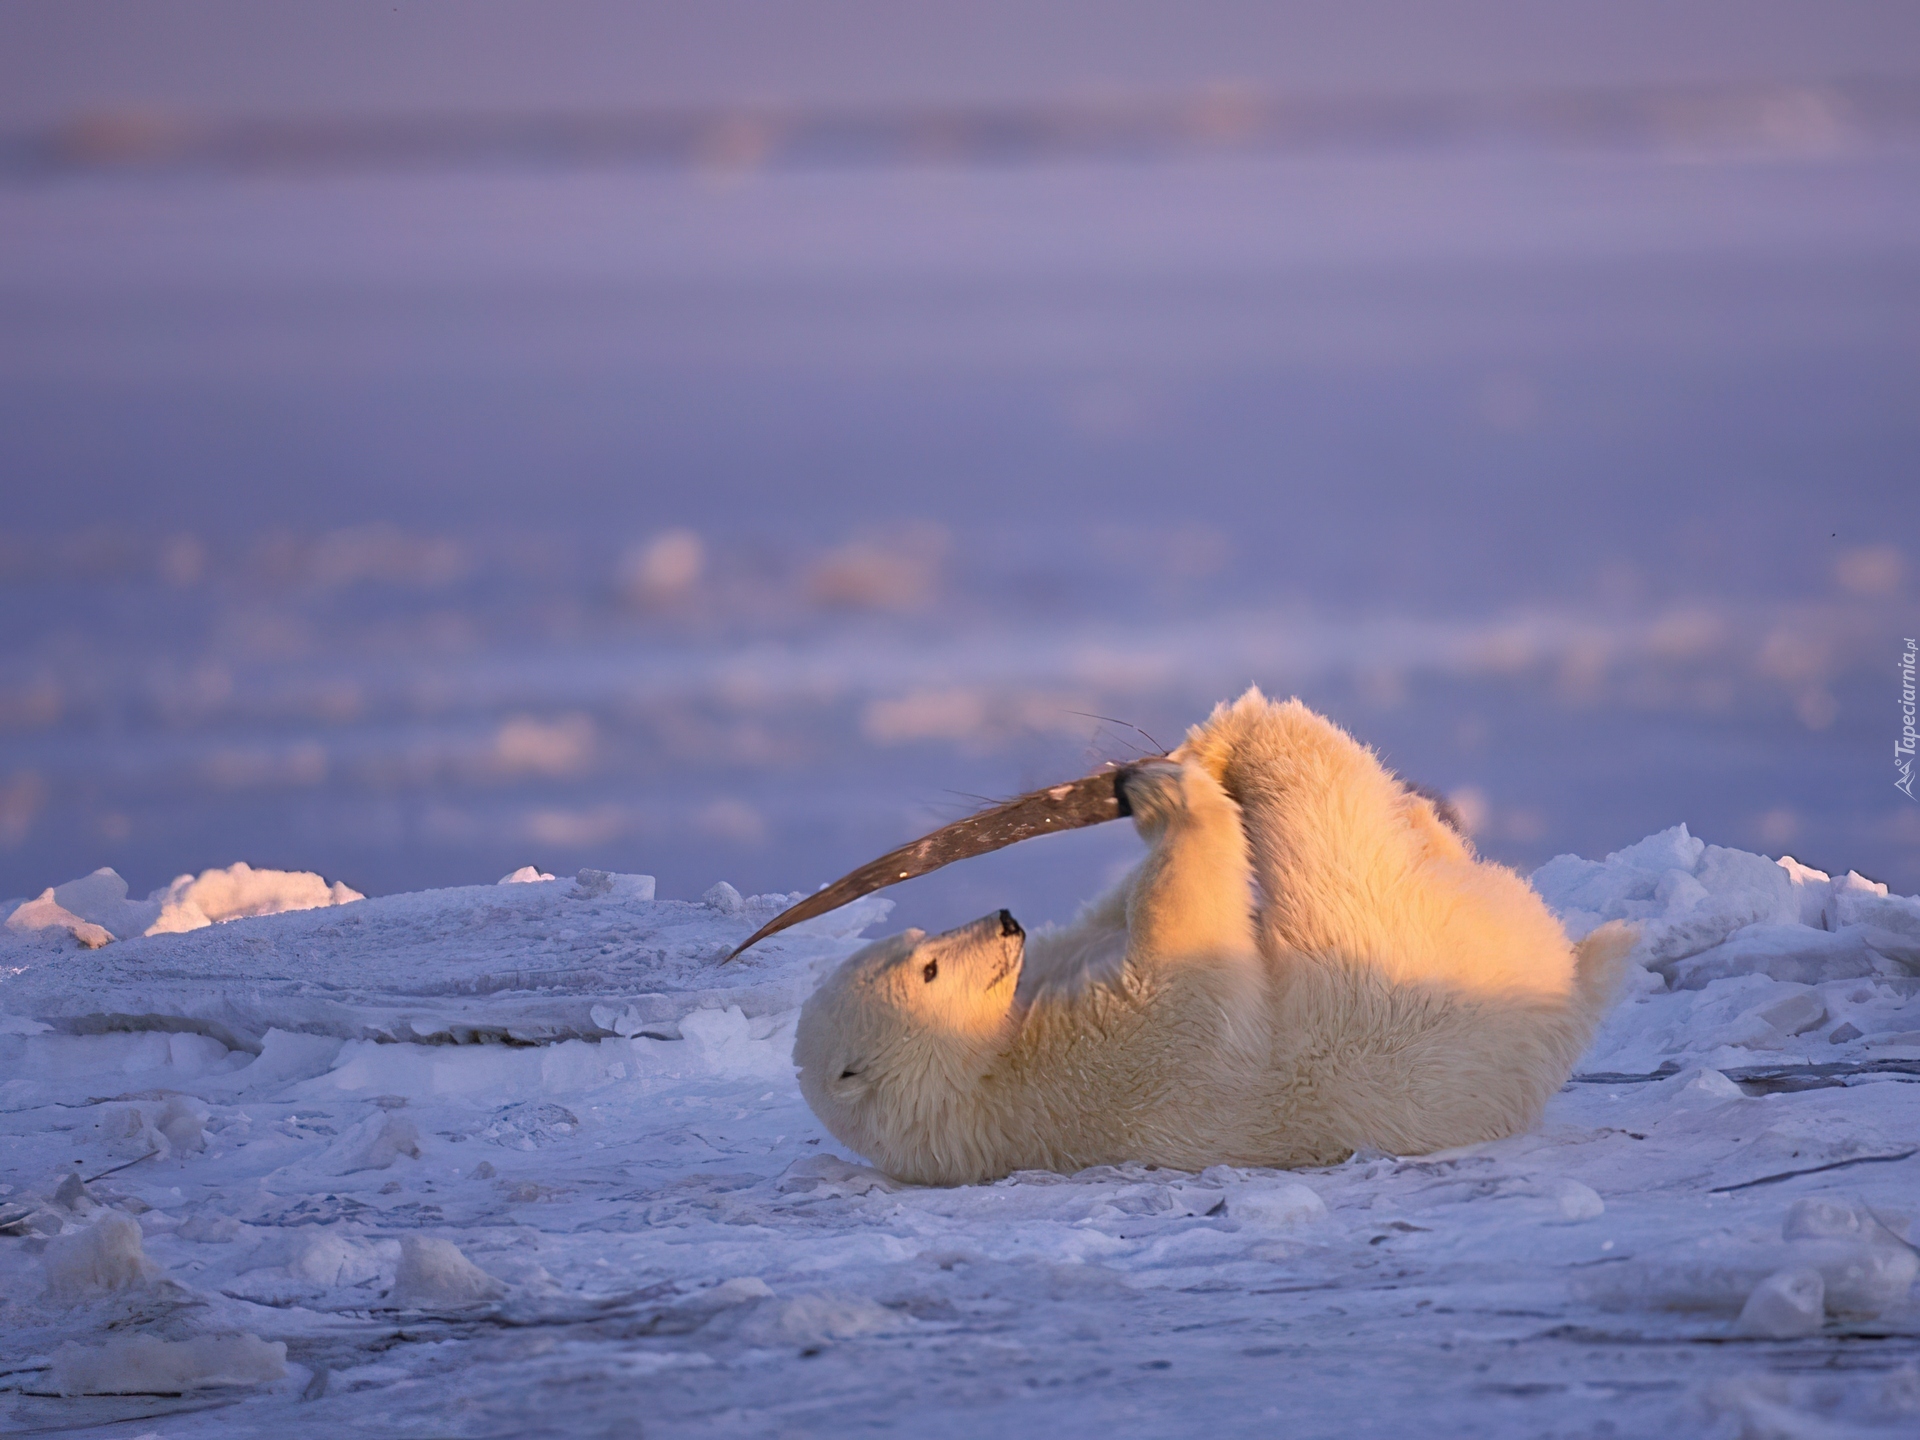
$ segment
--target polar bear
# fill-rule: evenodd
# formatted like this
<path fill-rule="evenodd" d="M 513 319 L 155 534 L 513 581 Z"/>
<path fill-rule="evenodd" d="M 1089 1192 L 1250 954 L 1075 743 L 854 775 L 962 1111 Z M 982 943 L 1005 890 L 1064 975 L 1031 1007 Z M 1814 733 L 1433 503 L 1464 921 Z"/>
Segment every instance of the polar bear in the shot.
<path fill-rule="evenodd" d="M 1347 733 L 1296 700 L 1273 704 L 1253 689 L 1192 730 L 1177 751 L 1123 773 L 1124 800 L 1149 851 L 1128 877 L 1066 927 L 1027 935 L 1007 910 L 938 936 L 913 929 L 864 947 L 830 975 L 801 1010 L 794 1053 L 804 1097 L 835 1136 L 895 1178 L 926 1184 L 973 1184 L 1021 1169 L 1072 1170 L 1130 1160 L 1193 1171 L 1218 1163 L 1292 1168 L 1337 1163 L 1363 1145 L 1408 1155 L 1497 1138 L 1529 1128 L 1566 1078 L 1609 1000 L 1632 932 L 1616 923 L 1573 946 L 1541 900 L 1514 871 L 1486 861 Z"/>

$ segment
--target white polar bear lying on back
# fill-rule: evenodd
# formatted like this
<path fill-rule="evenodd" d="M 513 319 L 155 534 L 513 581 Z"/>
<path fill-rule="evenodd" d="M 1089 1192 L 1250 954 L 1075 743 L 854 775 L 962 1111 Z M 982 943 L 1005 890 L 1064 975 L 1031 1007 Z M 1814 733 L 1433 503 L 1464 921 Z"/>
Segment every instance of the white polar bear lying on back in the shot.
<path fill-rule="evenodd" d="M 1176 752 L 1124 776 L 1125 798 L 1150 852 L 1115 890 L 1088 906 L 1071 926 L 1026 936 L 1007 911 L 936 937 L 914 929 L 863 948 L 826 980 L 802 1010 L 794 1053 L 805 1098 L 835 1136 L 894 1177 L 930 1185 L 980 1182 L 1026 1167 L 1063 1171 L 1130 1160 L 1194 1171 L 1216 1163 L 1286 1167 L 1337 1163 L 1362 1145 L 1407 1155 L 1497 1138 L 1531 1127 L 1590 1039 L 1632 935 L 1616 923 L 1574 947 L 1539 897 L 1511 870 L 1485 861 L 1346 733 L 1294 700 L 1276 705 L 1253 690 L 1194 729 Z"/>

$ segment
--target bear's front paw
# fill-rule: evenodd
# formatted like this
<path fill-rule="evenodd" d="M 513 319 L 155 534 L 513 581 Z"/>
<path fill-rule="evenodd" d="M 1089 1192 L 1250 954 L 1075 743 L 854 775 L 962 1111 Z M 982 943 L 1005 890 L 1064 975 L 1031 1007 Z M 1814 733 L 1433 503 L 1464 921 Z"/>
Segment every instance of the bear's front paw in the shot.
<path fill-rule="evenodd" d="M 1163 830 L 1167 824 L 1188 808 L 1185 767 L 1173 761 L 1153 760 L 1129 767 L 1120 774 L 1117 785 L 1140 834 L 1149 838 Z"/>

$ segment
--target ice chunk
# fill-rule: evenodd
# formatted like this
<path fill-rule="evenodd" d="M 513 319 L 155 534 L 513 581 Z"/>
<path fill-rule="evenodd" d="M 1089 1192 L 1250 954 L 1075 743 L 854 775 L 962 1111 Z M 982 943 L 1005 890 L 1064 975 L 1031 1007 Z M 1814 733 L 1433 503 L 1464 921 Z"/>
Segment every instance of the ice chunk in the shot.
<path fill-rule="evenodd" d="M 773 1292 L 764 1280 L 756 1276 L 733 1277 L 704 1292 L 703 1297 L 720 1305 L 730 1306 L 772 1297 Z"/>
<path fill-rule="evenodd" d="M 185 1095 L 175 1094 L 168 1096 L 152 1123 L 169 1142 L 173 1152 L 189 1152 L 205 1150 L 206 1145 L 204 1127 L 211 1113 Z"/>
<path fill-rule="evenodd" d="M 418 1128 L 410 1119 L 384 1111 L 367 1117 L 345 1131 L 329 1146 L 323 1160 L 323 1167 L 328 1173 L 345 1174 L 372 1169 L 388 1169 L 400 1155 L 418 1159 L 421 1152 Z"/>
<path fill-rule="evenodd" d="M 1810 987 L 1796 986 L 1787 993 L 1752 1008 L 1744 1017 L 1762 1023 L 1785 1037 L 1798 1035 L 1823 1023 L 1827 1017 L 1827 1008 L 1819 993 Z"/>
<path fill-rule="evenodd" d="M 1777 1271 L 1760 1282 L 1749 1295 L 1736 1322 L 1736 1333 L 1772 1339 L 1795 1338 L 1816 1333 L 1825 1321 L 1825 1284 L 1820 1272 L 1808 1266 Z"/>
<path fill-rule="evenodd" d="M 4 926 L 9 932 L 20 934 L 63 929 L 86 948 L 98 948 L 113 941 L 114 935 L 104 927 L 88 921 L 68 910 L 59 903 L 54 889 L 49 888 L 35 899 L 22 903 L 8 915 Z"/>
<path fill-rule="evenodd" d="M 127 883 L 110 867 L 103 867 L 86 876 L 56 887 L 52 893 L 58 904 L 85 920 L 109 930 L 118 939 L 142 934 L 161 912 L 158 901 L 136 902 L 127 900 Z"/>
<path fill-rule="evenodd" d="M 689 1055 L 699 1069 L 717 1076 L 740 1078 L 751 1076 L 787 1080 L 792 1073 L 787 1047 L 753 1035 L 754 1025 L 737 1005 L 719 1009 L 698 1009 L 681 1018 L 679 1024 Z"/>
<path fill-rule="evenodd" d="M 1571 854 L 1562 854 L 1552 858 L 1534 870 L 1529 878 L 1530 885 L 1553 908 L 1558 911 L 1580 908 L 1598 909 L 1592 906 L 1581 906 L 1582 893 L 1587 884 L 1607 872 L 1603 864 Z"/>
<path fill-rule="evenodd" d="M 1658 911 L 1653 901 L 1663 873 L 1629 866 L 1589 861 L 1573 855 L 1557 856 L 1534 872 L 1530 882 L 1552 908 L 1563 913 L 1576 912 L 1595 915 L 1601 918 L 1643 918 Z"/>
<path fill-rule="evenodd" d="M 290 1276 L 327 1289 L 357 1284 L 380 1275 L 379 1260 L 370 1246 L 334 1231 L 308 1226 L 296 1234 L 293 1250 L 285 1267 Z"/>
<path fill-rule="evenodd" d="M 589 1017 L 596 1027 L 624 1038 L 641 1035 L 659 1039 L 677 1039 L 682 1037 L 678 1024 L 672 1021 L 650 1019 L 631 1003 L 618 1010 L 607 1004 L 597 1004 L 590 1008 Z"/>
<path fill-rule="evenodd" d="M 777 1338 L 798 1346 L 809 1348 L 866 1335 L 893 1333 L 911 1324 L 911 1320 L 890 1311 L 871 1299 L 859 1296 L 815 1294 L 796 1297 L 778 1308 Z"/>
<path fill-rule="evenodd" d="M 1758 923 L 1799 922 L 1803 906 L 1786 871 L 1761 855 L 1705 845 L 1680 826 L 1645 839 L 1597 863 L 1570 856 L 1555 857 L 1532 876 L 1533 887 L 1560 913 L 1570 935 L 1583 936 L 1608 919 L 1638 921 L 1641 931 L 1633 957 L 1647 967 L 1662 971 L 1673 962 L 1719 945 L 1738 929 Z"/>
<path fill-rule="evenodd" d="M 198 877 L 183 875 L 150 896 L 161 908 L 143 934 L 182 933 L 231 919 L 334 906 L 364 899 L 363 895 L 340 882 L 329 884 L 321 876 L 308 872 L 256 870 L 243 861 L 224 869 L 207 869 Z"/>
<path fill-rule="evenodd" d="M 137 1105 L 107 1106 L 93 1123 L 94 1132 L 111 1155 L 136 1158 L 152 1155 L 163 1160 L 171 1154 L 172 1144 L 154 1124 L 148 1110 Z"/>
<path fill-rule="evenodd" d="M 1820 1270 L 1827 1289 L 1827 1308 L 1834 1312 L 1875 1316 L 1904 1300 L 1920 1270 L 1920 1255 L 1887 1220 L 1865 1206 L 1827 1198 L 1807 1198 L 1794 1203 L 1783 1220 L 1782 1235 L 1797 1255 Z"/>
<path fill-rule="evenodd" d="M 95 1130 L 110 1153 L 131 1158 L 150 1156 L 165 1159 L 177 1151 L 191 1152 L 205 1149 L 204 1126 L 210 1112 L 187 1096 L 174 1093 L 158 1104 L 132 1104 L 106 1107 L 94 1123 Z"/>
<path fill-rule="evenodd" d="M 1324 1218 L 1328 1214 L 1325 1202 L 1314 1189 L 1299 1181 L 1282 1181 L 1271 1184 L 1252 1182 L 1233 1188 L 1227 1198 L 1227 1214 L 1229 1218 L 1257 1227 L 1282 1227 L 1311 1222 Z"/>
<path fill-rule="evenodd" d="M 840 1198 L 897 1190 L 899 1186 L 879 1171 L 843 1160 L 836 1156 L 822 1154 L 806 1157 L 793 1163 L 781 1177 L 778 1188 L 784 1193 L 807 1193 L 817 1199 Z"/>
<path fill-rule="evenodd" d="M 1828 1238 L 1835 1237 L 1873 1239 L 1881 1235 L 1885 1228 L 1871 1212 L 1846 1202 L 1820 1198 L 1808 1198 L 1795 1202 L 1789 1209 L 1782 1227 L 1783 1238 L 1790 1240 L 1805 1238 Z"/>
<path fill-rule="evenodd" d="M 1569 856 L 1558 856 L 1535 872 L 1532 884 L 1562 916 L 1570 934 L 1582 935 L 1609 918 L 1638 921 L 1642 932 L 1633 957 L 1647 968 L 1670 977 L 1680 962 L 1713 950 L 1753 927 L 1775 927 L 1800 933 L 1791 945 L 1777 934 L 1767 948 L 1770 961 L 1794 950 L 1813 950 L 1822 962 L 1809 971 L 1779 977 L 1803 980 L 1831 973 L 1835 967 L 1819 941 L 1804 938 L 1810 922 L 1819 926 L 1831 908 L 1828 877 L 1794 861 L 1776 862 L 1761 855 L 1702 843 L 1679 825 L 1610 855 L 1603 864 Z M 1696 984 L 1752 968 L 1751 955 L 1736 952 L 1720 956 L 1699 972 Z M 1882 968 L 1861 955 L 1859 938 L 1844 948 L 1854 956 L 1849 974 L 1880 973 Z M 1903 902 L 1894 901 L 1883 926 L 1891 928 L 1909 918 Z M 1910 917 L 1920 927 L 1920 909 Z"/>
<path fill-rule="evenodd" d="M 58 1210 L 41 1203 L 37 1197 L 30 1194 L 0 1203 L 0 1235 L 15 1237 L 34 1235 L 57 1235 L 64 1227 L 67 1219 Z"/>
<path fill-rule="evenodd" d="M 283 1085 L 321 1075 L 329 1069 L 345 1044 L 337 1037 L 293 1032 L 271 1027 L 263 1038 L 260 1053 L 231 1076 L 231 1088 L 261 1098 Z"/>
<path fill-rule="evenodd" d="M 1877 967 L 1878 973 L 1897 974 L 1901 971 L 1920 975 L 1920 935 L 1883 929 L 1870 924 L 1858 927 L 1863 942 L 1867 948 L 1879 961 L 1891 962 Z M 1854 927 L 1848 927 L 1843 933 L 1852 933 Z"/>
<path fill-rule="evenodd" d="M 1662 1084 L 1672 1102 L 1689 1105 L 1714 1104 L 1729 1100 L 1744 1098 L 1744 1093 L 1736 1083 L 1717 1070 L 1706 1068 L 1696 1068 L 1685 1071 Z"/>
<path fill-rule="evenodd" d="M 655 898 L 656 884 L 653 875 L 623 874 L 595 869 L 582 868 L 576 875 L 574 893 L 577 898 L 607 898 L 639 902 L 650 902 Z"/>
<path fill-rule="evenodd" d="M 1675 1246 L 1592 1274 L 1577 1286 L 1592 1300 L 1615 1309 L 1653 1308 L 1680 1311 L 1740 1311 L 1762 1281 L 1780 1272 L 1809 1270 L 1820 1276 L 1827 1314 L 1872 1317 L 1903 1302 L 1920 1267 L 1920 1257 L 1898 1242 L 1876 1243 L 1842 1237 L 1808 1237 L 1781 1243 L 1707 1237 L 1695 1244 Z"/>
<path fill-rule="evenodd" d="M 1674 990 L 1700 990 L 1713 981 L 1739 975 L 1760 974 L 1779 980 L 1811 985 L 1837 980 L 1900 972 L 1900 967 L 1871 948 L 1865 927 L 1851 927 L 1836 934 L 1799 925 L 1755 924 L 1740 930 L 1723 943 L 1683 958 L 1651 966 L 1665 974 Z"/>
<path fill-rule="evenodd" d="M 1687 914 L 1710 900 L 1710 891 L 1701 881 L 1685 871 L 1669 870 L 1662 875 L 1655 886 L 1653 897 L 1665 916 L 1678 916 Z"/>
<path fill-rule="evenodd" d="M 1826 928 L 1838 929 L 1847 924 L 1855 922 L 1853 917 L 1867 904 L 1888 898 L 1888 887 L 1884 884 L 1870 880 L 1850 870 L 1846 875 L 1833 879 L 1823 913 L 1823 922 Z"/>
<path fill-rule="evenodd" d="M 566 1139 L 576 1134 L 581 1126 L 576 1112 L 554 1103 L 526 1102 L 507 1107 L 497 1118 L 478 1133 L 478 1137 L 520 1152 L 531 1151 Z"/>
<path fill-rule="evenodd" d="M 1788 875 L 1790 882 L 1797 886 L 1828 887 L 1831 883 L 1831 878 L 1828 873 L 1805 865 L 1790 855 L 1783 855 L 1775 861 Z"/>
<path fill-rule="evenodd" d="M 1716 898 L 1739 898 L 1756 913 L 1756 917 L 1784 923 L 1799 923 L 1799 905 L 1790 876 L 1778 863 L 1758 854 L 1711 845 L 1706 847 L 1695 873 L 1702 888 Z"/>
<path fill-rule="evenodd" d="M 250 1334 L 204 1336 L 182 1341 L 167 1341 L 146 1334 L 114 1339 L 95 1347 L 69 1341 L 52 1354 L 51 1387 L 64 1396 L 107 1394 L 177 1394 L 208 1387 L 266 1383 L 286 1376 L 285 1343 L 264 1341 Z"/>
<path fill-rule="evenodd" d="M 68 1173 L 55 1190 L 53 1199 L 56 1203 L 78 1215 L 89 1214 L 98 1204 L 78 1173 Z"/>
<path fill-rule="evenodd" d="M 1889 896 L 1887 887 L 1851 872 L 1833 882 L 1823 910 L 1823 921 L 1829 930 L 1859 932 L 1874 950 L 1911 968 L 1920 968 L 1920 897 Z"/>
<path fill-rule="evenodd" d="M 1680 963 L 1723 944 L 1737 932 L 1751 924 L 1756 918 L 1748 907 L 1711 899 L 1694 910 L 1670 920 L 1653 918 L 1643 921 L 1633 957 L 1646 968 L 1671 977 Z M 1802 927 L 1797 926 L 1785 927 L 1797 931 Z"/>
<path fill-rule="evenodd" d="M 453 1308 L 485 1303 L 502 1297 L 506 1286 L 474 1265 L 452 1242 L 438 1238 L 409 1235 L 402 1238 L 402 1251 L 396 1278 L 388 1299 L 396 1306 L 411 1308 Z"/>
<path fill-rule="evenodd" d="M 305 1225 L 289 1233 L 274 1235 L 250 1257 L 251 1267 L 226 1286 L 227 1293 L 262 1303 L 280 1305 L 314 1297 L 319 1293 L 378 1279 L 383 1269 L 374 1247 L 334 1230 Z M 183 1238 L 197 1238 L 182 1226 Z"/>
<path fill-rule="evenodd" d="M 177 1238 L 194 1243 L 223 1244 L 233 1241 L 242 1234 L 241 1223 L 232 1217 L 203 1211 L 188 1218 L 174 1233 Z"/>
<path fill-rule="evenodd" d="M 502 877 L 496 884 L 503 885 L 548 882 L 556 878 L 553 874 L 541 872 L 536 866 L 526 865 Z"/>
<path fill-rule="evenodd" d="M 710 908 L 727 915 L 738 914 L 745 904 L 739 891 L 728 882 L 720 881 L 709 888 L 702 896 L 702 902 Z"/>
<path fill-rule="evenodd" d="M 1920 1254 L 1890 1235 L 1883 1234 L 1866 1240 L 1843 1237 L 1809 1237 L 1793 1240 L 1786 1248 L 1795 1263 L 1818 1269 L 1825 1283 L 1826 1307 L 1831 1314 L 1875 1317 L 1905 1300 L 1920 1269 Z"/>
<path fill-rule="evenodd" d="M 1831 877 L 1825 872 L 1803 865 L 1791 856 L 1783 856 L 1776 862 L 1788 877 L 1797 915 L 1798 923 L 1817 928 L 1824 927 L 1824 909 L 1832 887 Z"/>
<path fill-rule="evenodd" d="M 1597 1218 L 1605 1212 L 1605 1202 L 1598 1193 L 1583 1183 L 1563 1177 L 1555 1183 L 1551 1192 L 1561 1219 L 1569 1223 L 1578 1223 Z"/>
<path fill-rule="evenodd" d="M 1671 970 L 1674 962 L 1718 946 L 1743 929 L 1763 925 L 1799 931 L 1801 907 L 1785 870 L 1763 856 L 1713 846 L 1707 847 L 1696 877 L 1668 871 L 1656 889 L 1656 899 L 1665 898 L 1665 908 L 1647 918 L 1635 957 L 1652 969 Z"/>
<path fill-rule="evenodd" d="M 1608 867 L 1629 867 L 1645 871 L 1662 872 L 1674 869 L 1693 872 L 1699 863 L 1706 848 L 1704 842 L 1690 835 L 1684 823 L 1652 835 L 1607 857 Z"/>
<path fill-rule="evenodd" d="M 131 1216 L 109 1210 L 87 1228 L 49 1240 L 43 1259 L 47 1280 L 47 1297 L 57 1303 L 75 1304 L 93 1295 L 138 1285 L 159 1276 L 159 1268 L 145 1256 L 141 1228 Z"/>

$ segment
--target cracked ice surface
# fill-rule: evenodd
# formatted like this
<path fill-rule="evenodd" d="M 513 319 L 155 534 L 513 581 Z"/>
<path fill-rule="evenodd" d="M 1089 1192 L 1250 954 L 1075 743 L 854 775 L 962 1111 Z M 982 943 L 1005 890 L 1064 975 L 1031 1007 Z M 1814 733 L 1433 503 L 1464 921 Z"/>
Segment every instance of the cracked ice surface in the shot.
<path fill-rule="evenodd" d="M 84 947 L 65 929 L 5 932 L 0 959 L 0 1412 L 9 1430 L 134 1435 L 838 1435 L 853 1425 L 936 1436 L 1048 1430 L 1063 1434 L 1513 1435 L 1910 1435 L 1920 1423 L 1920 1320 L 1907 1227 L 1920 1193 L 1920 904 L 1862 881 L 1707 845 L 1677 827 L 1597 863 L 1562 856 L 1534 880 L 1576 931 L 1620 915 L 1643 927 L 1629 992 L 1536 1132 L 1461 1152 L 1406 1158 L 1364 1154 L 1329 1170 L 1184 1174 L 1126 1166 L 949 1190 L 895 1186 L 827 1138 L 798 1095 L 788 1057 L 795 1007 L 818 975 L 885 915 L 884 901 L 788 934 L 724 968 L 716 959 L 790 896 L 654 902 L 649 886 L 602 875 L 386 897 Z"/>

